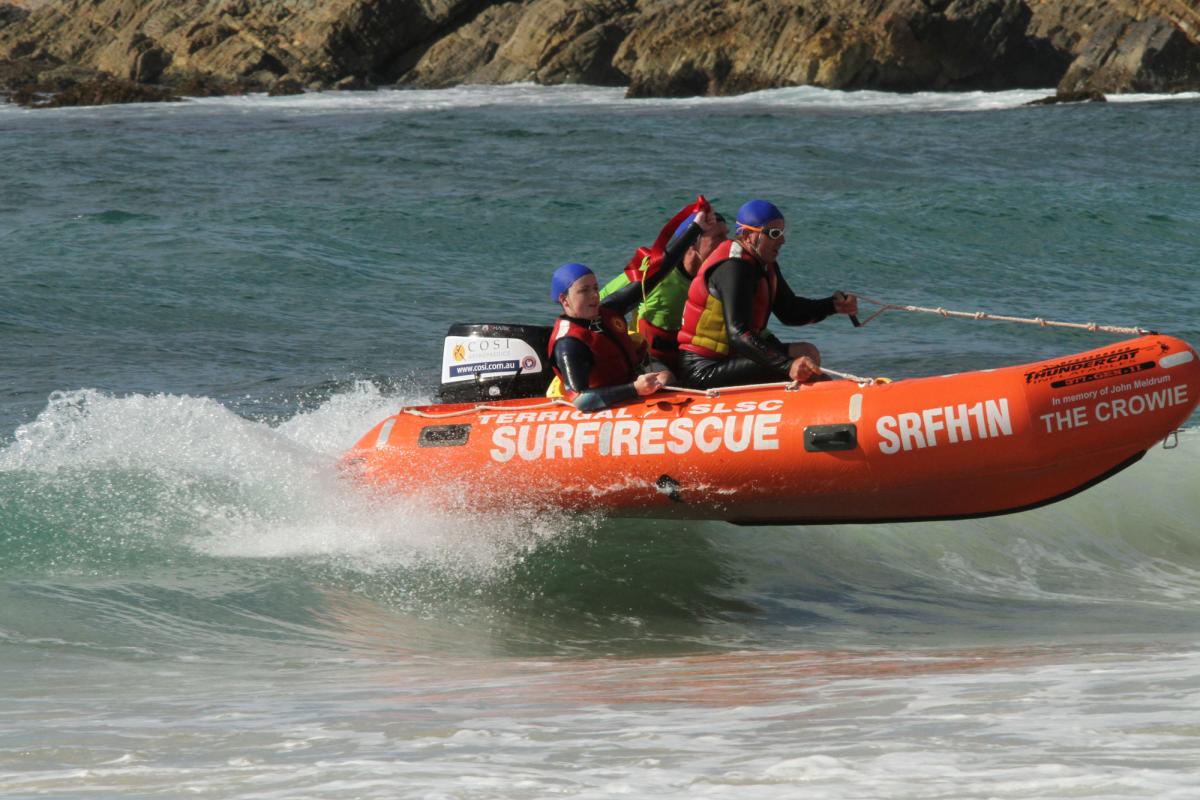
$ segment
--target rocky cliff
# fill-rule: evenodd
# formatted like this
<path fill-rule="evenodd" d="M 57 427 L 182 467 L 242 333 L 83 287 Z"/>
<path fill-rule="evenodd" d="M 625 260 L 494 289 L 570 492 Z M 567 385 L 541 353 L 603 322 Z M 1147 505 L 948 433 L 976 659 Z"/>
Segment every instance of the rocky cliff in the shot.
<path fill-rule="evenodd" d="M 461 83 L 578 82 L 628 87 L 630 96 L 722 94 L 801 84 L 843 89 L 954 90 L 1053 87 L 1072 92 L 1169 92 L 1200 89 L 1200 15 L 1193 0 L 640 0 L 99 0 L 0 0 L 0 91 L 55 92 L 84 78 L 108 78 L 122 85 L 157 86 L 188 94 L 258 89 L 353 88 L 391 84 L 433 88 Z"/>

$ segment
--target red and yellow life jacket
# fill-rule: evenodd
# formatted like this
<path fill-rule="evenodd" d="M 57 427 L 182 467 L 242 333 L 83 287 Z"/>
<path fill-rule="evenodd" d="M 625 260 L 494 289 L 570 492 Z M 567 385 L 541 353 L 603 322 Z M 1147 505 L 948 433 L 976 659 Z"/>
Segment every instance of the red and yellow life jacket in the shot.
<path fill-rule="evenodd" d="M 638 374 L 638 367 L 645 356 L 636 343 L 629 337 L 625 320 L 621 315 L 602 306 L 599 319 L 594 323 L 563 315 L 556 321 L 549 341 L 548 354 L 555 373 L 562 383 L 565 396 L 573 397 L 575 393 L 568 390 L 554 358 L 554 348 L 557 341 L 565 336 L 584 342 L 593 355 L 593 364 L 589 376 L 588 389 L 633 382 Z"/>
<path fill-rule="evenodd" d="M 731 354 L 730 339 L 725 322 L 723 303 L 709 291 L 707 280 L 709 271 L 725 261 L 736 260 L 738 269 L 752 271 L 757 282 L 752 311 L 751 327 L 757 333 L 766 329 L 778 286 L 778 267 L 774 262 L 765 265 L 737 240 L 729 240 L 718 246 L 700 267 L 690 286 L 678 337 L 680 349 L 713 359 L 725 359 Z"/>

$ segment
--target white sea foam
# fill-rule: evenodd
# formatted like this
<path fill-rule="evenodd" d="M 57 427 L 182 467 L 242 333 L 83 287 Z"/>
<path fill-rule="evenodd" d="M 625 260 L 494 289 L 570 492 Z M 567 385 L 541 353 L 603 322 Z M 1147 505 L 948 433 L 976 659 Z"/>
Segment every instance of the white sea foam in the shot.
<path fill-rule="evenodd" d="M 39 110 L 35 112 L 15 106 L 0 104 L 0 116 L 36 113 L 40 116 L 59 114 L 94 116 L 101 118 L 133 114 L 187 115 L 207 110 L 245 114 L 276 113 L 307 115 L 330 113 L 422 113 L 495 107 L 603 109 L 617 115 L 647 110 L 742 109 L 761 112 L 815 112 L 861 114 L 997 111 L 1017 108 L 1054 93 L 1053 88 L 994 91 L 897 93 L 868 90 L 846 91 L 807 86 L 779 88 L 726 97 L 652 98 L 627 99 L 623 88 L 576 85 L 543 86 L 527 83 L 500 85 L 468 85 L 436 90 L 386 88 L 373 91 L 330 91 L 278 97 L 261 94 L 188 99 L 182 104 L 140 104 Z M 1109 94 L 1109 101 L 1124 104 L 1195 101 L 1200 92 L 1169 94 Z"/>
<path fill-rule="evenodd" d="M 625 99 L 624 89 L 589 86 L 540 86 L 524 83 L 499 86 L 470 85 L 440 90 L 383 90 L 371 93 L 326 92 L 283 98 L 267 98 L 261 95 L 244 98 L 216 98 L 199 101 L 204 103 L 319 110 L 383 109 L 401 111 L 419 111 L 490 106 L 571 107 L 609 107 L 615 110 L 644 108 L 729 107 L 896 112 L 961 111 L 984 111 L 1019 107 L 1029 102 L 1053 94 L 1054 89 L 1029 89 L 998 91 L 896 93 L 870 90 L 846 91 L 807 86 L 773 89 L 726 97 L 652 98 Z M 1200 93 L 1186 93 L 1173 95 L 1114 95 L 1113 99 L 1128 103 L 1195 99 Z"/>
<path fill-rule="evenodd" d="M 63 702 L 52 714 L 38 713 L 33 691 L 13 692 L 27 736 L 20 770 L 0 771 L 0 790 L 11 796 L 67 793 L 82 780 L 98 794 L 194 792 L 216 797 L 426 797 L 540 798 L 629 796 L 849 800 L 853 798 L 1078 798 L 1183 800 L 1195 795 L 1200 655 L 1193 650 L 1090 650 L 1073 647 L 862 654 L 789 651 L 643 659 L 411 659 L 256 671 L 251 664 L 223 673 L 219 692 L 213 692 L 214 663 L 161 678 L 129 665 L 137 680 L 104 686 L 103 717 L 87 706 Z M 99 744 L 115 730 L 126 734 L 133 758 L 113 760 Z M 66 769 L 62 752 L 103 754 Z M 36 745 L 45 738 L 60 744 L 60 752 Z M 154 712 L 154 736 L 145 735 L 148 714 Z M 17 676 L 20 690 L 35 678 Z"/>
<path fill-rule="evenodd" d="M 1158 94 L 1140 93 L 1112 94 L 1106 96 L 1110 102 L 1130 103 L 1157 102 L 1168 101 L 1192 101 L 1200 99 L 1200 92 L 1181 92 L 1173 94 Z"/>
<path fill-rule="evenodd" d="M 247 112 L 284 110 L 306 113 L 363 111 L 422 112 L 490 107 L 605 108 L 617 113 L 650 108 L 694 108 L 698 107 L 895 113 L 902 112 L 983 111 L 1016 108 L 1054 93 L 1053 88 L 992 91 L 898 93 L 868 90 L 846 91 L 807 86 L 772 89 L 726 97 L 654 98 L 626 99 L 624 89 L 581 85 L 539 86 L 528 82 L 495 86 L 469 85 L 433 90 L 387 88 L 370 92 L 313 92 L 302 95 L 270 97 L 263 94 L 193 99 L 188 104 Z M 1200 92 L 1165 95 L 1147 94 L 1112 95 L 1109 99 L 1120 103 L 1141 103 L 1200 99 Z"/>
<path fill-rule="evenodd" d="M 525 549 L 572 527 L 534 513 L 511 513 L 502 517 L 449 513 L 416 498 L 378 497 L 341 475 L 339 457 L 376 423 L 404 402 L 362 382 L 308 412 L 300 413 L 277 426 L 242 418 L 212 399 L 170 395 L 131 395 L 118 398 L 92 389 L 55 394 L 38 418 L 16 430 L 14 443 L 0 452 L 0 470 L 39 476 L 47 485 L 67 483 L 87 493 L 89 480 L 104 485 L 105 515 L 114 535 L 182 528 L 191 548 L 212 556 L 270 558 L 293 557 L 331 559 L 362 569 L 429 564 L 460 573 L 481 574 L 504 568 Z"/>

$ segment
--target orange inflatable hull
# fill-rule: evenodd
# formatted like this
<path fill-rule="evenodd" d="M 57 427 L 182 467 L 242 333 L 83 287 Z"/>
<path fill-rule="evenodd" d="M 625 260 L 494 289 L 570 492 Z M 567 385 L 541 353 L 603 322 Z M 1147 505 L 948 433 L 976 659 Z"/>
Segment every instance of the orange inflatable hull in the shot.
<path fill-rule="evenodd" d="M 366 483 L 467 510 L 543 509 L 598 510 L 608 515 L 726 520 L 741 524 L 866 522 L 960 518 L 1013 512 L 1061 499 L 1113 475 L 1185 423 L 1200 399 L 1200 356 L 1177 338 L 1151 335 L 1056 359 L 1000 369 L 865 385 L 831 380 L 796 388 L 723 389 L 713 395 L 666 391 L 590 415 L 538 398 L 469 404 L 410 407 L 378 424 L 344 458 L 347 470 Z"/>

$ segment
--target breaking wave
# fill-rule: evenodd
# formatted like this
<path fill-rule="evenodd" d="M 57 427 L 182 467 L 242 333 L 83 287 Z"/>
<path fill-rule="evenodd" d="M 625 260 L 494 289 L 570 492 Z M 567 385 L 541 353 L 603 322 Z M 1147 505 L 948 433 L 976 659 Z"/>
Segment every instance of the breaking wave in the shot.
<path fill-rule="evenodd" d="M 280 609 L 292 606 L 279 597 L 318 595 L 316 617 L 346 608 L 381 607 L 454 626 L 485 623 L 525 642 L 555 650 L 581 638 L 694 646 L 713 640 L 834 639 L 840 646 L 898 635 L 956 642 L 1006 631 L 1057 637 L 1064 608 L 1070 610 L 1073 635 L 1098 635 L 1111 629 L 1178 631 L 1193 628 L 1200 597 L 1200 501 L 1193 490 L 1200 475 L 1200 429 L 1186 430 L 1175 450 L 1158 450 L 1132 469 L 1068 501 L 1027 513 L 967 522 L 815 527 L 738 528 L 720 523 L 598 519 L 584 515 L 537 514 L 517 508 L 501 516 L 450 514 L 414 500 L 374 496 L 341 478 L 337 459 L 356 439 L 406 400 L 369 383 L 360 383 L 282 421 L 250 421 L 210 398 L 168 395 L 115 396 L 92 390 L 61 393 L 0 452 L 0 525 L 5 574 L 18 584 L 54 585 L 66 576 L 179 591 L 191 598 L 233 592 L 239 607 L 266 592 Z"/>

